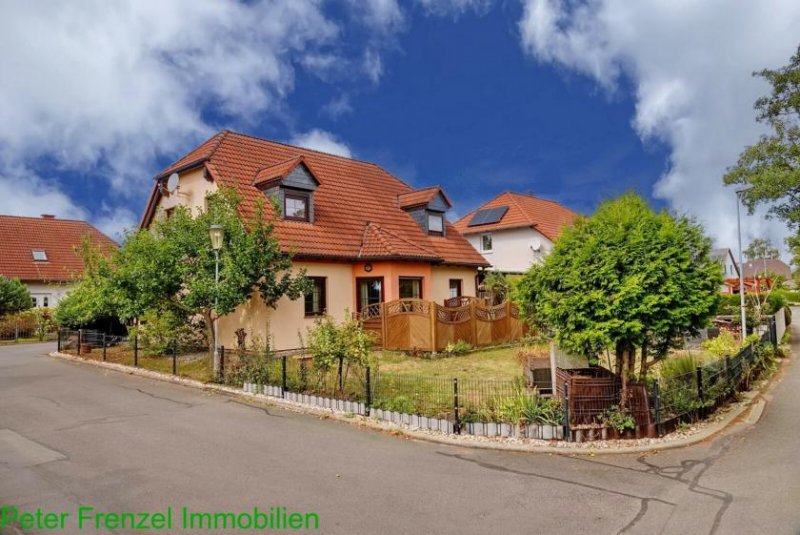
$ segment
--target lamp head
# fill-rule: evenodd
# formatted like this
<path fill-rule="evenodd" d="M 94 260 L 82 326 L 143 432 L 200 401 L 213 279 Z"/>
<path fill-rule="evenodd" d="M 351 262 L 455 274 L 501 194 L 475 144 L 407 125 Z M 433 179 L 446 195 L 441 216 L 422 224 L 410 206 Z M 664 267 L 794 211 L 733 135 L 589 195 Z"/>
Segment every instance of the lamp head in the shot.
<path fill-rule="evenodd" d="M 212 249 L 216 251 L 220 250 L 222 246 L 224 235 L 224 229 L 222 225 L 211 225 L 209 229 L 209 234 L 211 242 Z"/>

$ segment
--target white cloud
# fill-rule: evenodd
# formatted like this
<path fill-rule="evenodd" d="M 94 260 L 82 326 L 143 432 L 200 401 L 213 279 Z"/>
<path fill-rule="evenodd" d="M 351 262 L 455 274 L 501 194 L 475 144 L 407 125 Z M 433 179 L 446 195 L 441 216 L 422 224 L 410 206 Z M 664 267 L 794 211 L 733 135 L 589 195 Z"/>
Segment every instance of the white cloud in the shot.
<path fill-rule="evenodd" d="M 318 0 L 256 0 L 248 3 L 187 0 L 157 2 L 84 0 L 76 2 L 21 2 L 4 5 L 0 26 L 0 69 L 3 73 L 0 90 L 0 152 L 0 191 L 12 193 L 0 199 L 0 212 L 39 213 L 42 203 L 58 215 L 94 218 L 109 230 L 131 222 L 131 212 L 104 214 L 89 202 L 71 199 L 53 182 L 35 174 L 43 160 L 59 174 L 73 172 L 98 178 L 97 188 L 112 187 L 119 202 L 139 198 L 148 188 L 157 157 L 173 157 L 218 129 L 200 113 L 212 108 L 217 121 L 231 123 L 255 121 L 265 113 L 284 114 L 285 97 L 294 87 L 294 66 L 308 56 L 309 64 L 333 63 L 324 49 L 339 38 L 339 27 L 324 16 Z M 21 173 L 27 177 L 25 181 L 15 179 Z"/>
<path fill-rule="evenodd" d="M 417 2 L 424 10 L 427 14 L 437 16 L 450 16 L 457 18 L 469 11 L 472 11 L 478 14 L 484 14 L 488 11 L 494 0 L 417 0 Z"/>
<path fill-rule="evenodd" d="M 85 219 L 87 215 L 85 210 L 75 205 L 68 196 L 61 191 L 54 182 L 43 179 L 24 167 L 7 167 L 0 171 L 0 214 L 24 216 L 38 216 L 45 213 L 55 215 L 61 218 Z"/>
<path fill-rule="evenodd" d="M 703 2 L 660 0 L 592 0 L 578 5 L 560 0 L 525 0 L 523 17 L 519 25 L 524 50 L 543 61 L 553 62 L 593 77 L 602 86 L 614 92 L 621 76 L 626 76 L 635 84 L 636 112 L 631 124 L 642 138 L 666 141 L 671 150 L 670 166 L 655 186 L 655 195 L 667 199 L 675 209 L 697 215 L 720 245 L 736 247 L 735 196 L 723 187 L 721 177 L 745 145 L 754 143 L 764 128 L 754 121 L 753 100 L 770 90 L 764 82 L 750 77 L 753 70 L 784 65 L 797 47 L 800 22 L 800 4 L 795 0 L 776 0 L 769 2 L 710 0 Z M 785 224 L 751 216 L 743 225 L 748 240 L 765 234 L 779 242 L 786 234 Z"/>
<path fill-rule="evenodd" d="M 352 113 L 353 109 L 349 95 L 343 94 L 328 102 L 321 110 L 322 113 L 335 120 L 345 115 Z"/>
<path fill-rule="evenodd" d="M 405 16 L 396 0 L 348 0 L 351 6 L 355 15 L 359 19 L 368 27 L 381 32 L 394 32 L 399 30 L 405 24 Z"/>
<path fill-rule="evenodd" d="M 362 65 L 363 71 L 372 82 L 377 84 L 379 81 L 383 73 L 383 62 L 380 53 L 374 49 L 367 49 L 364 54 Z"/>
<path fill-rule="evenodd" d="M 331 133 L 320 129 L 314 129 L 305 133 L 295 135 L 290 141 L 291 144 L 331 154 L 352 158 L 352 152 L 349 146 Z"/>

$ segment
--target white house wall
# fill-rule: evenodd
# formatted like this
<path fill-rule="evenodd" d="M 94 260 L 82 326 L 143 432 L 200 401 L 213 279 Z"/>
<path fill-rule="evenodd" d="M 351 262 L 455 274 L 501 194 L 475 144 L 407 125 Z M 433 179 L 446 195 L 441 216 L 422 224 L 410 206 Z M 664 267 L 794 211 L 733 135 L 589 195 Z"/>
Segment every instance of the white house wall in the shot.
<path fill-rule="evenodd" d="M 62 284 L 50 284 L 29 282 L 24 283 L 32 297 L 36 299 L 36 307 L 45 307 L 45 298 L 47 298 L 46 306 L 49 308 L 55 307 L 60 300 L 74 287 L 74 285 Z"/>
<path fill-rule="evenodd" d="M 493 244 L 492 251 L 484 251 L 481 246 L 483 233 L 465 236 L 468 240 L 484 257 L 488 263 L 492 264 L 492 269 L 508 273 L 525 273 L 531 265 L 542 261 L 552 248 L 552 242 L 533 228 L 518 228 L 490 232 Z M 538 251 L 533 251 L 532 246 L 537 240 L 542 245 Z"/>

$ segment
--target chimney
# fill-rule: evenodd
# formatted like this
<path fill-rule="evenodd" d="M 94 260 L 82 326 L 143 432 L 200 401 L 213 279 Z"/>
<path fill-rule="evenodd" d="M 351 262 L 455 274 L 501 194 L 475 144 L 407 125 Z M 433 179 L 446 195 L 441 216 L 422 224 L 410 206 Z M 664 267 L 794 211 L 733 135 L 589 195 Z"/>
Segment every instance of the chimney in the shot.
<path fill-rule="evenodd" d="M 45 219 L 55 219 L 55 215 L 51 214 L 41 214 L 41 217 Z"/>

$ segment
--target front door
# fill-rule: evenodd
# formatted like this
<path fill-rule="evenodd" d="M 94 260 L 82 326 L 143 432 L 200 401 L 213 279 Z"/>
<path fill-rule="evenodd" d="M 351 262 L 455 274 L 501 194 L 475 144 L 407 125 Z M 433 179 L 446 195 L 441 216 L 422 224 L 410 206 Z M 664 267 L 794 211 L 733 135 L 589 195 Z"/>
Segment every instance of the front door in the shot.
<path fill-rule="evenodd" d="M 384 302 L 383 287 L 383 277 L 374 277 L 372 278 L 356 278 L 357 294 L 357 311 L 360 312 L 365 308 L 373 304 Z"/>

